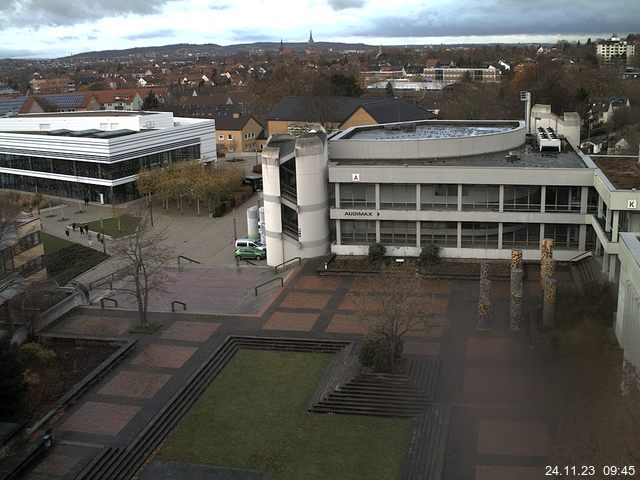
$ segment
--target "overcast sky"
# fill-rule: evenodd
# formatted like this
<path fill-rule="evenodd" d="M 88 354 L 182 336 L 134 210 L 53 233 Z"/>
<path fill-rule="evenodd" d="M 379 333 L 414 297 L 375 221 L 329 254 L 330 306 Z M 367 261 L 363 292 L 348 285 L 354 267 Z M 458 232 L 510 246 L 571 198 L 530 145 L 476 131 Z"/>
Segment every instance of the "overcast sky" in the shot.
<path fill-rule="evenodd" d="M 95 50 L 117 49 L 177 43 L 215 43 L 223 45 L 261 41 L 301 42 L 307 40 L 311 28 L 316 41 L 363 42 L 373 45 L 518 42 L 531 43 L 606 37 L 616 33 L 622 36 L 640 30 L 640 5 L 638 0 L 364 0 L 300 0 L 294 1 L 266 0 L 0 0 L 0 58 L 55 57 Z"/>

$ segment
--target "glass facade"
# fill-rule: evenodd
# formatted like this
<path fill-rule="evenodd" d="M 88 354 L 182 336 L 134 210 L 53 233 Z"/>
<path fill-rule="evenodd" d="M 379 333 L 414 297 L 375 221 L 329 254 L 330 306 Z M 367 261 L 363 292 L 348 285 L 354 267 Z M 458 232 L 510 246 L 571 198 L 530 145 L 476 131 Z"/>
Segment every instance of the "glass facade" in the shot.
<path fill-rule="evenodd" d="M 499 208 L 499 185 L 462 185 L 462 211 L 473 210 L 490 210 L 497 211 Z"/>
<path fill-rule="evenodd" d="M 380 187 L 380 209 L 416 210 L 416 184 L 382 184 Z"/>
<path fill-rule="evenodd" d="M 580 211 L 581 195 L 581 187 L 564 187 L 548 186 L 546 188 L 545 205 L 545 212 L 566 212 L 579 213 Z"/>
<path fill-rule="evenodd" d="M 554 243 L 554 248 L 559 249 L 578 249 L 579 231 L 579 225 L 553 224 L 545 224 L 544 229 L 544 237 L 547 238 L 553 239 Z"/>
<path fill-rule="evenodd" d="M 376 242 L 376 221 L 340 220 L 341 236 L 341 244 L 348 245 L 367 245 Z"/>
<path fill-rule="evenodd" d="M 457 247 L 457 222 L 428 222 L 424 221 L 420 223 L 420 244 L 423 246 L 429 243 L 433 243 L 438 246 L 443 247 Z"/>
<path fill-rule="evenodd" d="M 416 221 L 380 221 L 380 241 L 383 245 L 398 246 L 416 246 Z"/>
<path fill-rule="evenodd" d="M 340 184 L 340 208 L 354 208 L 375 209 L 376 205 L 375 196 L 375 184 L 362 184 L 355 183 L 351 184 Z"/>
<path fill-rule="evenodd" d="M 428 184 L 426 185 L 421 185 L 421 210 L 457 210 L 458 204 L 458 184 Z"/>
<path fill-rule="evenodd" d="M 498 223 L 482 223 L 462 222 L 462 235 L 461 239 L 463 248 L 498 248 Z"/>
<path fill-rule="evenodd" d="M 504 190 L 504 200 L 503 211 L 541 211 L 541 186 L 521 186 L 505 185 Z"/>
<path fill-rule="evenodd" d="M 502 247 L 506 249 L 514 247 L 531 248 L 538 248 L 540 244 L 540 224 L 516 223 L 503 223 L 502 243 Z"/>

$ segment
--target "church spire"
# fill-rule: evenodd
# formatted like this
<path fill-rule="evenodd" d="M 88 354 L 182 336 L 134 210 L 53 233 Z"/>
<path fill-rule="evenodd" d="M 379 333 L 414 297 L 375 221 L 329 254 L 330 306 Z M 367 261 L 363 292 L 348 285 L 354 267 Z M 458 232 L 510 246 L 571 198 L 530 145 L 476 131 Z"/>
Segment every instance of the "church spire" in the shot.
<path fill-rule="evenodd" d="M 313 45 L 314 43 L 314 41 L 312 35 L 312 31 L 310 28 L 310 34 L 308 42 L 309 45 Z"/>

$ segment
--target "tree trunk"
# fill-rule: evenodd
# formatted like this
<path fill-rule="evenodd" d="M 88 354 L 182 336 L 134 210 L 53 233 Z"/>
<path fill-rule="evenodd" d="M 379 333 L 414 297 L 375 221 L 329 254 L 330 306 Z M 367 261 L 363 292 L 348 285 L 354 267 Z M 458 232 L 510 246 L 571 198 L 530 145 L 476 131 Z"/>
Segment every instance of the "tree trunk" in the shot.
<path fill-rule="evenodd" d="M 200 202 L 199 198 L 196 199 L 197 207 L 197 215 L 200 216 Z"/>

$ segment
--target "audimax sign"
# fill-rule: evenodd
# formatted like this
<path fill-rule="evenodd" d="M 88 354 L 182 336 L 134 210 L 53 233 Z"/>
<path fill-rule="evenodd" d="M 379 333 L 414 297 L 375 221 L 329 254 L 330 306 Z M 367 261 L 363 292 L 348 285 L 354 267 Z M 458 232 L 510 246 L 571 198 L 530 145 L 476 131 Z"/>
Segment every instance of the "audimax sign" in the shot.
<path fill-rule="evenodd" d="M 352 211 L 346 211 L 344 212 L 344 216 L 349 217 L 373 217 L 380 216 L 380 213 L 375 211 L 365 210 L 356 210 Z"/>

